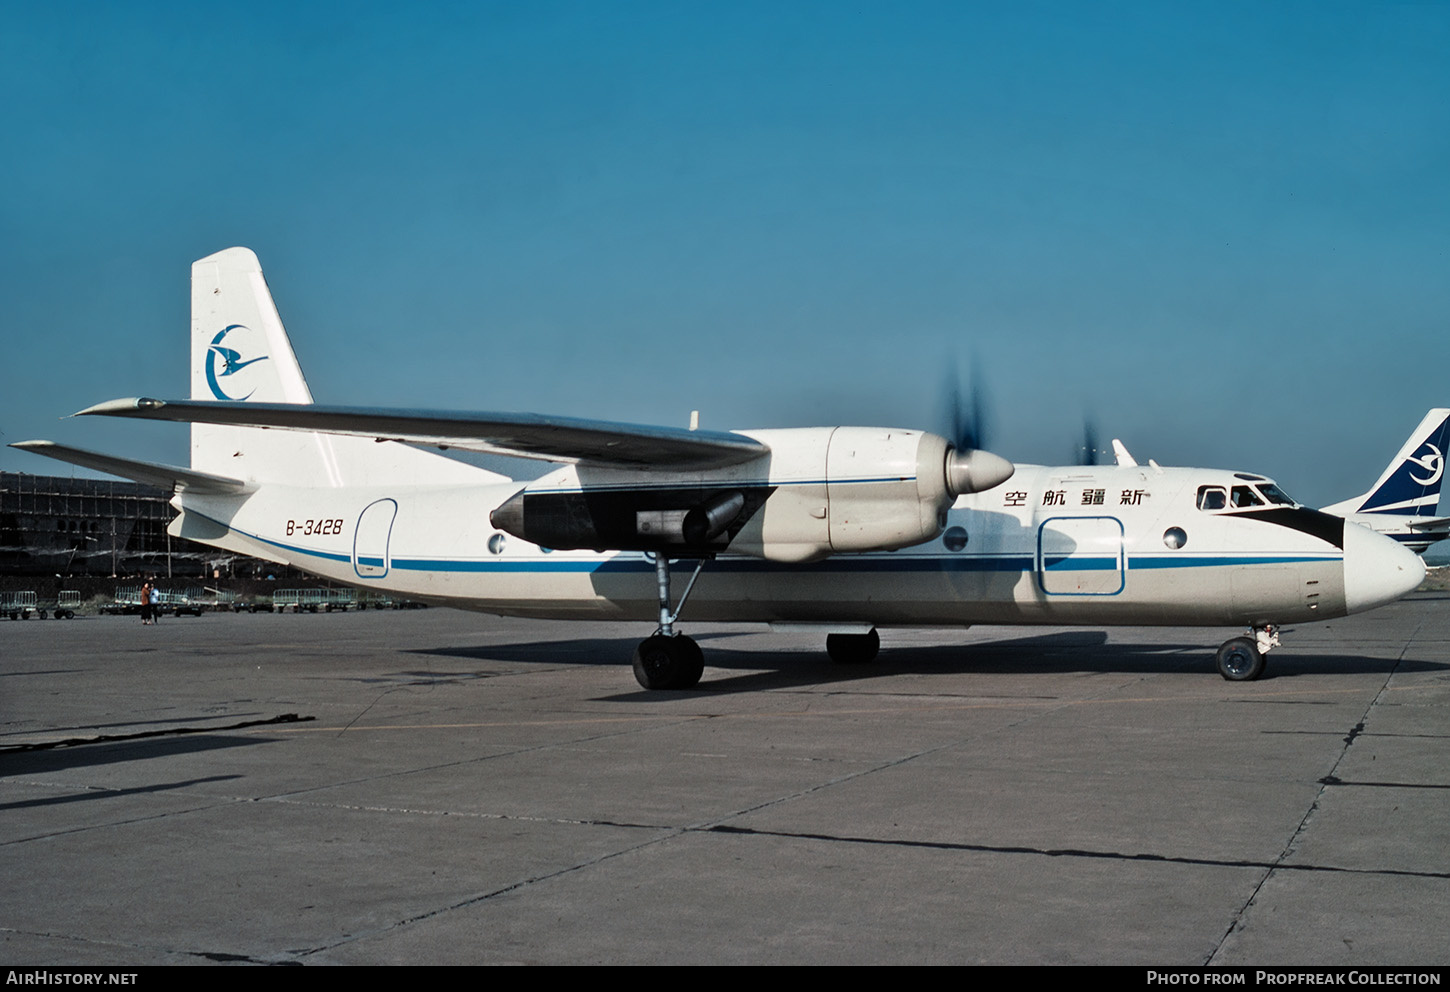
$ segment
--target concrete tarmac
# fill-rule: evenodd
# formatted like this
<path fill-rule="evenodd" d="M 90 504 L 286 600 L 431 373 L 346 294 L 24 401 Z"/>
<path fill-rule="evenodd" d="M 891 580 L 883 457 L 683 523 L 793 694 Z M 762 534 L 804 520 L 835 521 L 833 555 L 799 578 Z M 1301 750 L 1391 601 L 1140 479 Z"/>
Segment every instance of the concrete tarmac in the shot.
<path fill-rule="evenodd" d="M 0 952 L 4 964 L 361 963 L 1001 963 L 1445 965 L 1450 952 L 1450 594 L 1422 593 L 1369 615 L 1288 629 L 1261 682 L 1228 684 L 1213 671 L 1212 648 L 1236 631 L 1167 628 L 887 630 L 875 664 L 845 669 L 826 660 L 820 637 L 751 627 L 683 625 L 705 648 L 708 669 L 699 691 L 648 693 L 636 687 L 627 659 L 645 627 L 523 621 L 444 611 L 169 618 L 153 628 L 123 617 L 0 623 Z"/>

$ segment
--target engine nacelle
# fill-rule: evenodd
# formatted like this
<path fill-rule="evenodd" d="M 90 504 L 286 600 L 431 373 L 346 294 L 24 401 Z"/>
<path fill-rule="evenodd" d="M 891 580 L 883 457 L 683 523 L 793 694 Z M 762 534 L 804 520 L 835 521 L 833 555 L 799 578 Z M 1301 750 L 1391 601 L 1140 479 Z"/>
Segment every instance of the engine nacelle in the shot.
<path fill-rule="evenodd" d="M 1014 469 L 1010 462 L 984 451 L 958 453 L 945 438 L 930 433 L 895 429 L 840 427 L 805 431 L 768 431 L 751 434 L 771 446 L 771 479 L 777 482 L 776 490 L 731 543 L 731 550 L 779 561 L 806 561 L 834 553 L 892 550 L 926 542 L 942 533 L 946 514 L 958 495 L 990 488 L 1009 478 Z"/>
<path fill-rule="evenodd" d="M 958 495 L 990 488 L 1011 477 L 1012 463 L 984 451 L 958 452 L 942 436 L 916 431 L 875 428 L 837 427 L 748 432 L 769 447 L 769 454 L 741 465 L 695 473 L 633 472 L 580 465 L 564 468 L 532 483 L 491 513 L 491 521 L 500 529 L 546 548 L 657 551 L 684 557 L 730 551 L 778 561 L 806 561 L 834 553 L 891 550 L 930 541 L 944 529 L 946 513 Z"/>

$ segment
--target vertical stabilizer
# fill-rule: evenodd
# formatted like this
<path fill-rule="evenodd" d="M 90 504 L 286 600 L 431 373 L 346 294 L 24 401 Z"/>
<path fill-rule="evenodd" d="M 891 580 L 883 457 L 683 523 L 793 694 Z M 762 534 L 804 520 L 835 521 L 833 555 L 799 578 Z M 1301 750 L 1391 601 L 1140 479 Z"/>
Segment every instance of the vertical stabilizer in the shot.
<path fill-rule="evenodd" d="M 1359 496 L 1325 508 L 1329 512 L 1347 513 L 1351 512 L 1421 516 L 1434 516 L 1439 503 L 1445 467 L 1446 450 L 1450 445 L 1450 408 L 1431 409 L 1370 490 Z"/>
<path fill-rule="evenodd" d="M 311 404 L 312 396 L 269 291 L 256 255 L 249 249 L 235 246 L 197 261 L 192 266 L 191 399 Z M 395 442 L 287 430 L 250 428 L 194 423 L 191 428 L 191 465 L 194 470 L 240 479 L 312 487 L 443 484 L 497 481 L 505 477 Z"/>

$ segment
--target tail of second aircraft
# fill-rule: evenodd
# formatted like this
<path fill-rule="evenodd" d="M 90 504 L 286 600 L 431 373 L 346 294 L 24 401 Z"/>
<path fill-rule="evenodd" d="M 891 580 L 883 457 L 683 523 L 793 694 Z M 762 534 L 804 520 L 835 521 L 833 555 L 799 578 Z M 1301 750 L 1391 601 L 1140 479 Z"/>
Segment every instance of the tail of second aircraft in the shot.
<path fill-rule="evenodd" d="M 1367 513 L 1422 517 L 1435 515 L 1440 498 L 1445 466 L 1445 453 L 1450 444 L 1450 408 L 1431 409 L 1371 489 L 1359 496 L 1324 508 L 1327 512 L 1340 514 Z"/>
<path fill-rule="evenodd" d="M 264 278 L 257 257 L 249 248 L 233 247 L 194 262 L 192 270 L 191 399 L 309 404 L 314 401 Z M 499 480 L 504 477 L 393 441 L 295 431 L 193 423 L 191 427 L 191 469 L 229 478 L 307 486 L 474 483 Z"/>

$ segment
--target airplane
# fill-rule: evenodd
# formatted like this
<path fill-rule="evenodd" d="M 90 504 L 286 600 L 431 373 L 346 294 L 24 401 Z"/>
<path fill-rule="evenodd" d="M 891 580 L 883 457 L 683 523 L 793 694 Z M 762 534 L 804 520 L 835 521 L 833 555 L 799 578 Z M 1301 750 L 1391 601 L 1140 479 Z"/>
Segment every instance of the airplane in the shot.
<path fill-rule="evenodd" d="M 1445 453 L 1450 443 L 1450 408 L 1436 408 L 1429 411 L 1370 489 L 1361 495 L 1320 508 L 1326 513 L 1345 518 L 1356 524 L 1391 538 L 1418 554 L 1423 554 L 1433 543 L 1450 538 L 1450 517 L 1434 515 L 1439 504 L 1445 465 Z M 1119 439 L 1114 438 L 1112 443 L 1117 465 L 1136 466 L 1137 462 Z"/>
<path fill-rule="evenodd" d="M 878 654 L 880 627 L 990 624 L 1245 626 L 1216 651 L 1218 673 L 1232 682 L 1259 679 L 1282 624 L 1340 617 L 1385 604 L 1418 586 L 1426 570 L 1418 557 L 1387 537 L 1292 501 L 1268 477 L 1244 472 L 1156 466 L 1027 466 L 923 430 L 848 426 L 720 432 L 521 414 L 385 409 L 315 405 L 254 253 L 233 247 L 197 261 L 192 267 L 191 388 L 189 400 L 134 398 L 98 403 L 79 414 L 187 422 L 191 431 L 189 467 L 142 462 L 46 441 L 17 442 L 13 447 L 174 490 L 171 535 L 301 568 L 329 580 L 503 616 L 657 622 L 633 654 L 634 674 L 645 689 L 687 689 L 703 677 L 703 651 L 678 628 L 687 603 L 692 620 L 764 623 L 823 634 L 828 655 L 841 663 L 868 662 Z M 440 454 L 450 448 L 540 459 L 557 464 L 536 480 L 517 480 Z M 689 576 L 677 600 L 671 587 Z"/>

